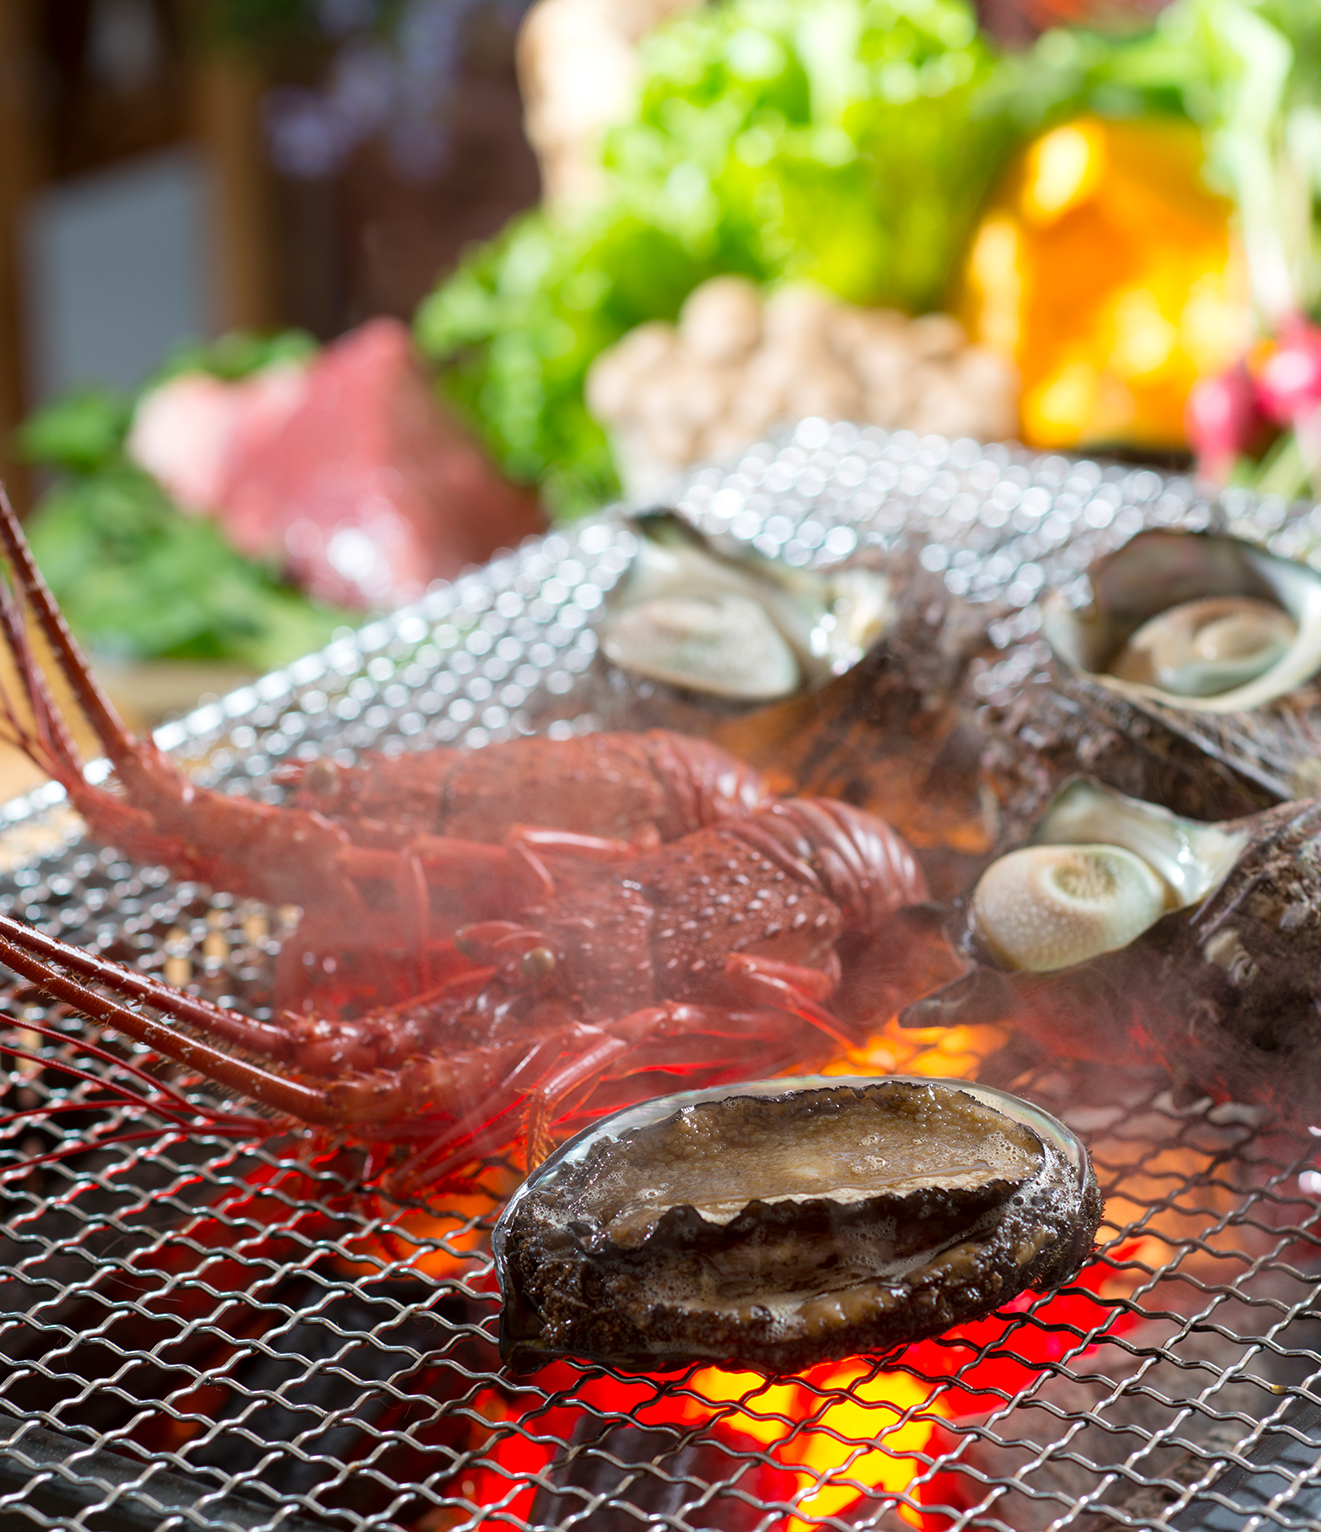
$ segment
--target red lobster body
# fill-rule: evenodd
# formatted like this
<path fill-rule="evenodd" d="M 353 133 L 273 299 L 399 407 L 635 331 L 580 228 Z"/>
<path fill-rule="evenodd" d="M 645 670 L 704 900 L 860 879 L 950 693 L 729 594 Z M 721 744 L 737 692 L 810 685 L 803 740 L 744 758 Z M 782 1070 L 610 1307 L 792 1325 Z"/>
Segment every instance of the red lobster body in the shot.
<path fill-rule="evenodd" d="M 276 1022 L 259 1022 L 184 995 L 0 917 L 0 959 L 52 996 L 289 1117 L 381 1147 L 373 1165 L 396 1190 L 415 1190 L 523 1137 L 531 1160 L 548 1148 L 550 1126 L 590 1102 L 594 1111 L 647 1097 L 676 1080 L 705 1085 L 809 1064 L 848 1039 L 826 1005 L 839 976 L 835 944 L 845 931 L 882 940 L 897 909 L 925 898 L 925 882 L 908 848 L 882 822 L 838 802 L 788 800 L 686 836 L 623 864 L 601 867 L 511 921 L 482 922 L 461 932 L 461 941 L 481 967 L 410 1003 L 350 1020 L 285 1015 Z M 170 1022 L 127 1008 L 126 1000 L 146 1000 Z"/>
<path fill-rule="evenodd" d="M 356 844 L 394 848 L 407 845 L 414 837 L 436 835 L 482 842 L 501 841 L 515 824 L 645 846 L 654 836 L 665 843 L 696 829 L 751 811 L 770 795 L 762 775 L 707 742 L 661 730 L 642 733 L 604 733 L 558 742 L 537 738 L 519 739 L 477 750 L 437 749 L 394 756 L 368 754 L 361 764 L 346 769 L 326 760 L 286 770 L 284 780 L 295 785 L 294 807 L 320 814 L 345 828 Z"/>
<path fill-rule="evenodd" d="M 14 583 L 13 595 L 0 586 L 0 624 L 26 690 L 32 724 L 0 693 L 9 739 L 60 782 L 98 840 L 114 845 L 136 860 L 168 867 L 176 877 L 273 904 L 301 906 L 305 918 L 281 960 L 280 994 L 289 1004 L 305 995 L 309 969 L 359 967 L 358 987 L 381 1000 L 416 991 L 456 967 L 449 941 L 457 924 L 550 894 L 556 867 L 627 859 L 648 847 L 752 810 L 770 796 L 763 777 L 710 743 L 667 733 L 609 734 L 565 741 L 517 740 L 475 752 L 440 750 L 391 759 L 374 755 L 352 769 L 321 762 L 286 772 L 294 786 L 293 805 L 277 806 L 200 787 L 150 742 L 131 737 L 91 673 L 32 560 L 20 527 L 0 489 L 0 534 Z M 39 624 L 113 767 L 118 791 L 90 784 L 64 721 L 54 706 L 25 632 L 24 605 Z"/>

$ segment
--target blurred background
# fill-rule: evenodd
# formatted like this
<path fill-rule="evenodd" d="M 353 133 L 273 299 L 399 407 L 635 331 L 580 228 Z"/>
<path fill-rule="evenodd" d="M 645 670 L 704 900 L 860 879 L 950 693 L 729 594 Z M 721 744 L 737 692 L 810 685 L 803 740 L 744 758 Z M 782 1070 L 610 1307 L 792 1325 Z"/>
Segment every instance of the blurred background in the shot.
<path fill-rule="evenodd" d="M 145 719 L 289 658 L 555 520 L 584 514 L 625 494 L 646 502 L 691 462 L 730 455 L 786 418 L 815 415 L 1151 461 L 1287 498 L 1311 495 L 1321 461 L 1321 341 L 1311 323 L 1321 284 L 1314 213 L 1321 182 L 1321 4 L 1297 0 L 533 0 L 0 0 L 0 469 L 69 619 Z"/>

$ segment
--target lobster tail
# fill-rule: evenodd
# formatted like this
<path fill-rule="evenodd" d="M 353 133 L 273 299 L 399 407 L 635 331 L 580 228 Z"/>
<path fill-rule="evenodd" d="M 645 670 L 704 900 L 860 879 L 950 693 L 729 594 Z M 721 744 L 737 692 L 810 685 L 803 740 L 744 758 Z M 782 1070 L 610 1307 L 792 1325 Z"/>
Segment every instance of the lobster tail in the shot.
<path fill-rule="evenodd" d="M 911 849 L 887 824 L 865 811 L 839 801 L 823 799 L 789 799 L 772 804 L 753 819 L 732 827 L 741 835 L 755 834 L 759 846 L 800 877 L 806 874 L 841 911 L 846 927 L 857 932 L 880 932 L 898 908 L 925 901 L 929 896 L 925 877 Z"/>

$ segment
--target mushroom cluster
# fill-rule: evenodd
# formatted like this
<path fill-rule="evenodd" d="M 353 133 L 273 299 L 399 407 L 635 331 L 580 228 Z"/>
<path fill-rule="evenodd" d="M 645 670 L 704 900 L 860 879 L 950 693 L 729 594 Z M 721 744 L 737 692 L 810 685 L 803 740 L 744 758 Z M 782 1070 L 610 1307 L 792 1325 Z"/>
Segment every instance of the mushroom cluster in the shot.
<path fill-rule="evenodd" d="M 647 494 L 669 475 L 697 461 L 725 456 L 760 438 L 775 419 L 815 415 L 937 434 L 997 439 L 1015 434 L 1019 382 L 1012 366 L 996 353 L 970 344 L 957 320 L 940 313 L 910 319 L 896 311 L 854 307 L 809 288 L 786 287 L 764 298 L 751 280 L 721 275 L 696 288 L 682 307 L 677 325 L 656 321 L 637 327 L 595 361 L 587 378 L 587 407 L 610 431 L 621 476 L 630 494 Z"/>

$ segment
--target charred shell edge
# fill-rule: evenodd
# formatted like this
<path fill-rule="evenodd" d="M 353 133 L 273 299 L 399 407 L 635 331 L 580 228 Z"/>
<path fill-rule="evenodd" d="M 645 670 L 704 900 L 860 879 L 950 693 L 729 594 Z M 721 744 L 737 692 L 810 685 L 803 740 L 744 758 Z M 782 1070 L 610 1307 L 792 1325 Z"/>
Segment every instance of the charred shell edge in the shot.
<path fill-rule="evenodd" d="M 1263 706 L 1307 683 L 1321 667 L 1321 575 L 1306 565 L 1281 558 L 1240 539 L 1217 534 L 1147 530 L 1106 559 L 1092 579 L 1098 594 L 1089 608 L 1071 609 L 1059 592 L 1053 592 L 1042 601 L 1042 633 L 1053 652 L 1069 668 L 1127 697 L 1157 701 L 1172 709 L 1213 714 L 1242 713 Z M 1298 632 L 1284 654 L 1258 678 L 1214 696 L 1192 697 L 1109 675 L 1102 668 L 1141 622 L 1186 599 L 1223 594 L 1262 596 L 1275 600 L 1297 623 Z M 1153 601 L 1126 616 L 1106 609 L 1104 585 L 1122 572 L 1126 556 L 1136 563 L 1141 557 L 1143 543 L 1155 538 L 1196 537 L 1211 551 L 1206 561 L 1206 589 L 1182 592 L 1178 602 Z M 1213 569 L 1213 557 L 1237 563 L 1239 574 L 1227 581 Z"/>
<path fill-rule="evenodd" d="M 538 1339 L 514 1332 L 511 1316 L 515 1295 L 507 1247 L 508 1234 L 527 1198 L 552 1186 L 562 1168 L 581 1162 L 601 1137 L 616 1138 L 698 1103 L 750 1096 L 776 1100 L 800 1092 L 849 1087 L 860 1089 L 891 1083 L 959 1090 L 1028 1128 L 1043 1149 L 1041 1170 L 1004 1203 L 995 1228 L 983 1243 L 990 1257 L 978 1281 L 969 1281 L 941 1263 L 963 1247 L 940 1253 L 901 1284 L 887 1279 L 871 1318 L 825 1335 L 800 1334 L 762 1343 L 751 1336 L 736 1348 L 683 1343 L 604 1360 L 652 1370 L 703 1360 L 756 1368 L 773 1375 L 856 1354 L 879 1353 L 945 1332 L 954 1325 L 987 1315 L 1026 1288 L 1050 1289 L 1071 1281 L 1091 1253 L 1104 1206 L 1086 1148 L 1071 1130 L 1043 1109 L 1005 1091 L 961 1079 L 891 1075 L 793 1077 L 679 1093 L 628 1108 L 579 1133 L 544 1162 L 511 1197 L 493 1231 L 493 1253 L 502 1298 L 500 1355 L 518 1371 L 532 1371 L 557 1357 L 587 1353 L 543 1346 Z M 997 1289 L 989 1300 L 985 1290 L 987 1274 Z"/>

